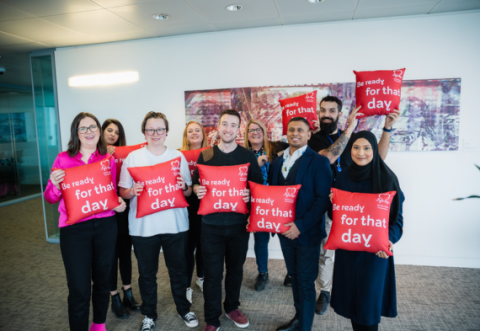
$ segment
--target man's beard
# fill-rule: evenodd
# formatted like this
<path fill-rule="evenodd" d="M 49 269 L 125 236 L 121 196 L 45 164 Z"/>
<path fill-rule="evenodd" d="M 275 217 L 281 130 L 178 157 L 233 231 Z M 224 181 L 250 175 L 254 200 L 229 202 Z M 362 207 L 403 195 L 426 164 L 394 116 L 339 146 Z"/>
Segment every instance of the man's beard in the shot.
<path fill-rule="evenodd" d="M 320 131 L 325 134 L 329 135 L 333 133 L 337 128 L 338 121 L 339 117 L 335 120 L 334 121 L 331 117 L 327 117 L 333 120 L 329 123 L 322 121 L 326 118 L 324 116 L 320 122 Z"/>

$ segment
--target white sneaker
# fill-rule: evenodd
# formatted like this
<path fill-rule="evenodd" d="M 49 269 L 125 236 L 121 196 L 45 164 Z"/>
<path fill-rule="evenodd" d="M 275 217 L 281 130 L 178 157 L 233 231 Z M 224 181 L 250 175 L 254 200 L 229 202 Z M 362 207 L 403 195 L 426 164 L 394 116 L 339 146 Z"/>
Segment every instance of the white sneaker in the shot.
<path fill-rule="evenodd" d="M 197 285 L 201 290 L 203 293 L 203 288 L 204 278 L 197 278 L 196 285 L 197 283 Z"/>
<path fill-rule="evenodd" d="M 146 316 L 145 316 L 141 326 L 140 331 L 152 331 L 154 328 L 155 324 L 153 320 L 154 319 L 149 318 Z"/>
<path fill-rule="evenodd" d="M 199 324 L 198 320 L 194 312 L 189 312 L 183 317 L 182 317 L 179 315 L 184 321 L 187 326 L 191 328 L 197 327 Z"/>
<path fill-rule="evenodd" d="M 192 299 L 193 289 L 189 288 L 187 288 L 186 293 L 186 297 L 189 302 L 192 303 Z"/>

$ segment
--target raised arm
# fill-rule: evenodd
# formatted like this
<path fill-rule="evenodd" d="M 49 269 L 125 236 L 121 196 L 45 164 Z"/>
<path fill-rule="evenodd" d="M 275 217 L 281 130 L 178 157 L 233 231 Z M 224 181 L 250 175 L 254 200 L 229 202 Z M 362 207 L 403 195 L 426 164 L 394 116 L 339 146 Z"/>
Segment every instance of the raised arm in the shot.
<path fill-rule="evenodd" d="M 379 154 L 383 161 L 384 160 L 385 160 L 387 156 L 390 144 L 391 132 L 388 132 L 384 130 L 382 134 L 381 138 L 378 144 L 378 150 Z M 394 113 L 390 113 L 385 117 L 385 121 L 384 128 L 388 130 L 392 130 L 393 125 L 398 119 L 400 115 L 400 111 L 398 110 L 394 110 Z"/>

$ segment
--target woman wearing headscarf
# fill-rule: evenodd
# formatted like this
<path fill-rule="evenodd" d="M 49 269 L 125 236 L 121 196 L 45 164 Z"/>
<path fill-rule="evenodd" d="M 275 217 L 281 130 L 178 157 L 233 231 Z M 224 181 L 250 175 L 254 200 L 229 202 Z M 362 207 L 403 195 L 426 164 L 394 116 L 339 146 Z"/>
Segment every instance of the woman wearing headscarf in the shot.
<path fill-rule="evenodd" d="M 376 253 L 349 251 L 338 249 L 335 256 L 331 305 L 336 313 L 351 320 L 353 331 L 377 331 L 382 316 L 393 317 L 397 315 L 394 258 L 381 251 Z M 402 206 L 404 199 L 397 177 L 379 156 L 376 137 L 369 131 L 360 131 L 352 136 L 347 147 L 351 152 L 353 163 L 346 169 L 338 174 L 334 187 L 345 191 L 360 193 L 381 193 L 391 191 L 397 191 L 392 202 L 389 217 L 389 249 L 393 251 L 393 246 L 402 236 L 403 226 Z"/>

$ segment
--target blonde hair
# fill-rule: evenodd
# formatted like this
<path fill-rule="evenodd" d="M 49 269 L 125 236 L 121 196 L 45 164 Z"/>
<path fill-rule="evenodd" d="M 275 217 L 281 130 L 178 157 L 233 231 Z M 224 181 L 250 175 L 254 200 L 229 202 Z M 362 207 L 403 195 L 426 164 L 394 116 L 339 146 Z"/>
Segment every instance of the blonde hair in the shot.
<path fill-rule="evenodd" d="M 263 148 L 265 153 L 268 157 L 270 162 L 274 161 L 273 160 L 273 155 L 275 152 L 271 142 L 268 140 L 266 127 L 265 126 L 261 121 L 254 119 L 250 119 L 247 123 L 245 127 L 244 142 L 244 147 L 249 149 L 250 148 L 251 148 L 250 142 L 248 140 L 248 132 L 250 124 L 256 124 L 262 129 L 263 133 Z"/>
<path fill-rule="evenodd" d="M 188 143 L 187 135 L 187 131 L 190 124 L 195 124 L 199 125 L 202 131 L 203 137 L 201 149 L 202 148 L 208 147 L 208 141 L 206 133 L 204 127 L 199 123 L 195 121 L 191 121 L 187 123 L 183 133 L 183 138 L 182 147 L 179 149 L 182 151 L 191 150 L 191 147 L 189 141 Z"/>

